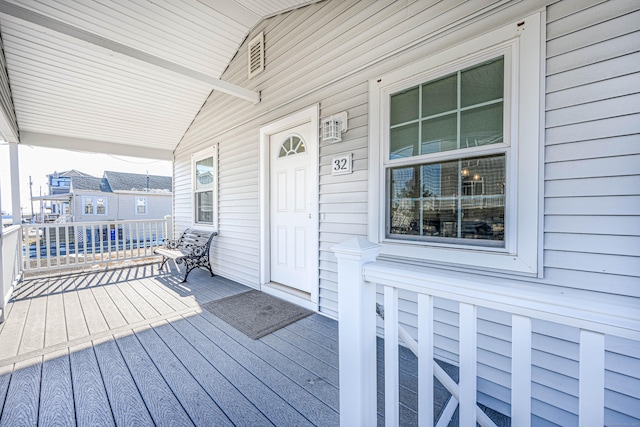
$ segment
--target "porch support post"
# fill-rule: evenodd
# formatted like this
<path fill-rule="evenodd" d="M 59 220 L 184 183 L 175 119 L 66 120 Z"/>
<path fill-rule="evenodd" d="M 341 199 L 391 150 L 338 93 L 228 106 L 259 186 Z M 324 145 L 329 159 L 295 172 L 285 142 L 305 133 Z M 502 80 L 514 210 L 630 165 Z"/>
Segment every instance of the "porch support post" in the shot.
<path fill-rule="evenodd" d="M 18 225 L 22 223 L 22 216 L 20 202 L 19 168 L 18 144 L 12 141 L 9 145 L 10 161 L 11 183 L 12 216 L 14 225 Z"/>
<path fill-rule="evenodd" d="M 344 242 L 332 248 L 338 261 L 339 323 L 339 378 L 340 400 L 340 425 L 345 426 L 369 426 L 377 424 L 376 346 L 376 287 L 374 283 L 366 282 L 363 276 L 363 264 L 374 262 L 382 246 L 370 242 L 360 236 Z"/>

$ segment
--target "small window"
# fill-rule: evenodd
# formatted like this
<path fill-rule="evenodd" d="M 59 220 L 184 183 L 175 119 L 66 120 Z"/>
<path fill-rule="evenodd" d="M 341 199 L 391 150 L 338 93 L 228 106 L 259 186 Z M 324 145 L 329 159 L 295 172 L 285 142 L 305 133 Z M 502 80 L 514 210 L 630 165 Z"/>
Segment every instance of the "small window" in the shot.
<path fill-rule="evenodd" d="M 95 199 L 96 203 L 96 215 L 106 215 L 106 198 L 102 197 L 99 197 Z"/>
<path fill-rule="evenodd" d="M 217 175 L 216 146 L 211 149 L 206 150 L 193 156 L 193 180 L 194 202 L 194 223 L 204 225 L 215 226 L 217 221 Z"/>
<path fill-rule="evenodd" d="M 289 156 L 297 154 L 305 153 L 306 149 L 304 141 L 300 137 L 296 136 L 289 136 L 282 144 L 280 149 L 279 156 L 280 158 Z"/>
<path fill-rule="evenodd" d="M 85 215 L 107 215 L 107 197 L 83 197 L 83 211 Z"/>
<path fill-rule="evenodd" d="M 147 198 L 145 197 L 136 197 L 135 202 L 135 207 L 137 216 L 138 215 L 146 215 L 147 213 Z"/>
<path fill-rule="evenodd" d="M 84 207 L 83 211 L 85 215 L 93 215 L 94 213 L 94 209 L 93 198 L 89 197 L 84 197 L 83 200 L 83 207 Z"/>

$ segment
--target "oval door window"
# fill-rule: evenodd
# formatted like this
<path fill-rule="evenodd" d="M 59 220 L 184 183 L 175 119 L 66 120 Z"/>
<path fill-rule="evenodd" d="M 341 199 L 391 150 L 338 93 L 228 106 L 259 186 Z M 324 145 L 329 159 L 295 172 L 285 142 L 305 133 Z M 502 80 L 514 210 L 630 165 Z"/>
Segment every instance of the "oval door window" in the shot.
<path fill-rule="evenodd" d="M 287 137 L 280 147 L 279 158 L 285 157 L 306 152 L 306 147 L 304 141 L 298 136 L 293 135 L 288 137 Z"/>

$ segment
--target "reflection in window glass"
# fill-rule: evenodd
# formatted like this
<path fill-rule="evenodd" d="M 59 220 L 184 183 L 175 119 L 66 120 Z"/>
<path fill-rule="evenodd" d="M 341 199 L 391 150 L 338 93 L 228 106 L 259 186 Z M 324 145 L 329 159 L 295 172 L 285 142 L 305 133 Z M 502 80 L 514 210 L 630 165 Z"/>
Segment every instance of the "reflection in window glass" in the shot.
<path fill-rule="evenodd" d="M 196 193 L 195 197 L 196 207 L 196 223 L 204 223 L 209 224 L 213 223 L 213 191 L 205 191 Z"/>
<path fill-rule="evenodd" d="M 214 158 L 213 155 L 196 161 L 195 164 L 195 193 L 194 195 L 195 223 L 202 223 L 212 225 L 214 220 L 213 217 L 213 198 L 215 183 Z"/>
<path fill-rule="evenodd" d="M 96 198 L 96 214 L 99 215 L 105 215 L 106 213 L 106 199 L 101 197 L 97 197 L 99 198 Z"/>
<path fill-rule="evenodd" d="M 205 189 L 211 187 L 214 181 L 213 172 L 213 157 L 209 157 L 204 159 L 203 159 L 196 162 L 196 190 Z"/>
<path fill-rule="evenodd" d="M 84 198 L 84 214 L 92 215 L 94 213 L 93 206 L 93 199 L 91 198 Z"/>
<path fill-rule="evenodd" d="M 390 128 L 389 159 L 395 159 L 429 154 L 503 142 L 504 78 L 504 57 L 499 57 L 447 76 L 436 79 L 392 95 L 390 101 Z"/>
<path fill-rule="evenodd" d="M 390 169 L 390 202 L 388 213 L 389 234 L 422 240 L 440 240 L 444 242 L 455 239 L 492 241 L 493 246 L 504 247 L 505 187 L 505 154 L 479 157 L 428 164 L 422 164 Z"/>

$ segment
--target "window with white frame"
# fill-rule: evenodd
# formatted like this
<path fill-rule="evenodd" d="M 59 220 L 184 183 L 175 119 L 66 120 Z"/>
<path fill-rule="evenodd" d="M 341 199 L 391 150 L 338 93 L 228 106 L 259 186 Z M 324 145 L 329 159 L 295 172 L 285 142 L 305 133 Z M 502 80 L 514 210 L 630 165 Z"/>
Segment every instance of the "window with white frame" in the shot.
<path fill-rule="evenodd" d="M 370 83 L 372 121 L 370 128 L 373 146 L 370 175 L 374 190 L 371 195 L 370 239 L 383 243 L 383 254 L 456 266 L 496 269 L 535 275 L 538 271 L 539 155 L 541 80 L 541 17 L 537 13 L 523 20 L 478 37 L 375 80 Z"/>
<path fill-rule="evenodd" d="M 216 227 L 217 223 L 217 161 L 216 146 L 192 156 L 192 166 L 194 201 L 194 224 Z"/>
<path fill-rule="evenodd" d="M 96 197 L 84 196 L 83 199 L 83 213 L 86 215 L 107 215 L 107 197 Z"/>
<path fill-rule="evenodd" d="M 135 200 L 135 211 L 137 215 L 146 215 L 147 213 L 147 197 L 136 197 Z"/>

